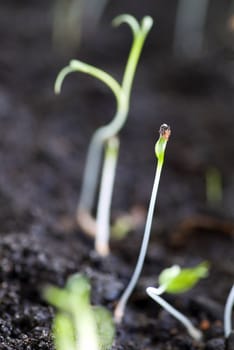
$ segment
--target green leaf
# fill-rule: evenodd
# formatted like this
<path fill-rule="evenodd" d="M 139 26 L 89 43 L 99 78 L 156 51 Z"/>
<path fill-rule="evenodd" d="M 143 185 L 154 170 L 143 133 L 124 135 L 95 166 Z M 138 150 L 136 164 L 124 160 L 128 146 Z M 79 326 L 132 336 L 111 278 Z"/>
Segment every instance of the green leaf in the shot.
<path fill-rule="evenodd" d="M 91 288 L 91 286 L 89 280 L 81 274 L 79 273 L 78 273 L 71 275 L 68 279 L 68 280 L 66 284 L 66 290 L 70 292 L 71 293 L 76 295 L 76 298 L 86 298 L 90 296 Z"/>
<path fill-rule="evenodd" d="M 59 288 L 54 286 L 48 286 L 44 289 L 43 294 L 43 296 L 46 301 L 55 307 L 61 310 L 68 311 L 70 311 L 71 307 L 70 303 L 69 302 L 69 293 L 64 289 Z"/>
<path fill-rule="evenodd" d="M 56 350 L 76 350 L 76 344 L 74 330 L 71 319 L 68 315 L 61 313 L 60 313 L 55 316 L 53 323 L 53 330 L 55 346 Z"/>
<path fill-rule="evenodd" d="M 181 293 L 186 291 L 194 287 L 194 286 L 201 278 L 205 278 L 208 274 L 209 266 L 208 262 L 202 262 L 202 263 L 193 268 L 186 268 L 182 269 L 177 265 L 175 265 L 162 271 L 162 272 L 159 276 L 159 283 L 161 287 L 164 287 L 165 291 L 169 293 Z"/>
<path fill-rule="evenodd" d="M 104 349 L 107 350 L 111 348 L 114 339 L 115 333 L 115 328 L 112 317 L 111 313 L 106 309 L 103 307 L 99 306 L 95 306 L 94 308 L 93 306 L 94 315 L 96 322 L 98 335 L 99 337 L 99 342 L 100 350 Z"/>

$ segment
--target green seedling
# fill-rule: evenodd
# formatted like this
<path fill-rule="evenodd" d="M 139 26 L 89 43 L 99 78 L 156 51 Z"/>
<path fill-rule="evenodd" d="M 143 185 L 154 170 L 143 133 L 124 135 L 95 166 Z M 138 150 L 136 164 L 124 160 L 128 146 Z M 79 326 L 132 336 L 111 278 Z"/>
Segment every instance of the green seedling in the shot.
<path fill-rule="evenodd" d="M 90 297 L 91 287 L 89 281 L 85 277 L 80 274 L 75 274 L 69 278 L 64 289 L 53 286 L 47 287 L 44 292 L 44 298 L 58 310 L 55 316 L 53 324 L 53 331 L 56 350 L 108 350 L 111 346 L 115 335 L 115 331 L 111 315 L 108 310 L 100 306 L 90 306 Z"/>
<path fill-rule="evenodd" d="M 221 203 L 223 198 L 223 192 L 222 179 L 220 171 L 217 168 L 213 167 L 209 167 L 206 171 L 206 195 L 207 203 L 211 205 L 211 206 L 215 206 Z"/>
<path fill-rule="evenodd" d="M 118 145 L 114 151 L 115 161 L 112 153 L 107 150 L 113 146 L 111 140 L 115 137 L 117 140 L 117 135 L 124 125 L 128 116 L 131 91 L 137 65 L 145 40 L 152 26 L 153 22 L 152 18 L 148 16 L 144 17 L 140 23 L 132 16 L 125 14 L 115 18 L 113 23 L 116 27 L 122 23 L 127 23 L 131 28 L 133 35 L 133 43 L 128 58 L 123 77 L 122 83 L 117 82 L 111 75 L 100 69 L 86 63 L 76 60 L 70 61 L 69 65 L 61 70 L 55 82 L 55 92 L 60 94 L 62 83 L 67 75 L 74 72 L 80 72 L 85 73 L 100 80 L 109 87 L 115 96 L 117 105 L 114 119 L 108 124 L 97 129 L 92 138 L 89 146 L 80 197 L 77 210 L 77 219 L 80 226 L 88 233 L 99 236 L 104 232 L 104 236 L 109 238 L 109 224 L 110 220 L 107 213 L 110 213 L 110 208 L 112 196 L 115 171 L 110 169 L 110 164 L 108 166 L 112 178 L 108 189 L 103 180 L 100 187 L 104 186 L 105 190 L 99 190 L 105 193 L 105 197 L 99 198 L 97 211 L 100 215 L 96 218 L 98 222 L 96 226 L 91 214 L 94 204 L 95 195 L 97 187 L 99 170 L 100 168 L 103 148 L 106 144 L 106 148 L 103 172 L 106 173 L 106 162 L 112 164 L 112 167 L 115 169 L 118 156 Z M 96 243 L 96 250 L 102 255 L 106 255 L 109 250 L 107 238 L 97 238 Z M 111 163 L 106 158 L 111 154 L 112 159 Z M 101 177 L 106 178 L 104 174 Z"/>
<path fill-rule="evenodd" d="M 228 338 L 232 331 L 232 311 L 234 303 L 234 283 L 227 298 L 224 311 L 224 333 L 226 338 Z"/>
<path fill-rule="evenodd" d="M 142 243 L 139 256 L 136 265 L 135 269 L 129 283 L 126 288 L 119 301 L 116 307 L 114 314 L 115 322 L 120 323 L 123 317 L 126 305 L 129 298 L 138 280 L 142 270 L 146 254 L 149 241 L 152 223 L 153 216 L 155 205 L 159 184 L 162 169 L 163 165 L 166 146 L 171 132 L 170 127 L 166 124 L 162 124 L 159 131 L 160 136 L 155 146 L 155 153 L 158 161 L 157 162 L 156 172 L 152 191 L 146 222 Z"/>
<path fill-rule="evenodd" d="M 146 290 L 147 294 L 173 316 L 184 325 L 191 337 L 196 340 L 200 340 L 202 338 L 202 334 L 200 330 L 194 327 L 190 320 L 183 314 L 172 306 L 161 297 L 164 292 L 171 293 L 182 293 L 187 291 L 194 287 L 199 280 L 203 278 L 207 277 L 208 273 L 209 264 L 206 262 L 204 262 L 193 268 L 188 268 L 182 269 L 177 265 L 175 265 L 162 271 L 158 278 L 159 286 L 158 288 L 152 287 L 148 287 Z"/>

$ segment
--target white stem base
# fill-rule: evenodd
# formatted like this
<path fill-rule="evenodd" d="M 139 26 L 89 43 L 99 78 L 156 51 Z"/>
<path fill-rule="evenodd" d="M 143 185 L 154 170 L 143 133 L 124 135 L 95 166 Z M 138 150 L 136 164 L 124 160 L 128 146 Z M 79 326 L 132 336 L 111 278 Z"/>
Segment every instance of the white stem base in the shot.
<path fill-rule="evenodd" d="M 168 303 L 161 297 L 158 295 L 162 293 L 162 289 L 153 287 L 148 287 L 146 290 L 147 294 L 155 301 L 160 305 L 173 316 L 184 325 L 188 332 L 192 338 L 198 341 L 202 339 L 202 335 L 201 331 L 194 327 L 190 320 L 184 315 L 173 307 Z"/>
<path fill-rule="evenodd" d="M 97 230 L 95 242 L 95 248 L 98 254 L 104 257 L 109 254 L 109 247 L 110 225 L 110 211 L 113 189 L 114 182 L 119 148 L 119 141 L 117 137 L 113 137 L 107 141 L 103 168 L 100 189 L 100 193 L 98 202 L 97 213 Z"/>

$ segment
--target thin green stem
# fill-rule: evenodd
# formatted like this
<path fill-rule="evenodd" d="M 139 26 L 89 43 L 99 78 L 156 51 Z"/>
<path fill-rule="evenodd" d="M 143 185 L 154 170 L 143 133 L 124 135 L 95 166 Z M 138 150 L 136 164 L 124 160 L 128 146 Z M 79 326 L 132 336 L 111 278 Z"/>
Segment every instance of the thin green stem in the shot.
<path fill-rule="evenodd" d="M 69 65 L 62 70 L 58 76 L 55 83 L 55 92 L 58 93 L 61 91 L 61 87 L 66 75 L 76 71 L 88 74 L 104 82 L 111 90 L 115 96 L 117 104 L 117 111 L 112 121 L 108 124 L 99 128 L 93 135 L 88 151 L 80 197 L 77 210 L 77 218 L 79 223 L 85 230 L 85 222 L 92 222 L 91 213 L 94 201 L 103 149 L 103 144 L 109 139 L 118 134 L 125 123 L 129 112 L 129 106 L 130 94 L 135 73 L 144 42 L 152 26 L 153 22 L 152 18 L 148 16 L 143 18 L 140 25 L 132 15 L 125 14 L 115 18 L 112 24 L 117 25 L 126 22 L 130 27 L 133 34 L 133 41 L 125 68 L 122 84 L 121 86 L 112 76 L 100 69 L 85 63 L 78 60 L 72 60 Z M 95 225 L 91 224 L 92 228 L 95 228 Z"/>
<path fill-rule="evenodd" d="M 140 30 L 140 26 L 137 20 L 131 15 L 127 14 L 123 14 L 118 16 L 113 19 L 112 23 L 114 26 L 118 26 L 123 23 L 124 23 L 128 24 L 132 31 L 134 38 L 137 35 Z"/>
<path fill-rule="evenodd" d="M 128 300 L 132 292 L 135 287 L 141 273 L 143 266 L 148 246 L 150 235 L 151 228 L 156 199 L 162 167 L 162 163 L 157 165 L 155 177 L 149 206 L 143 238 L 139 256 L 136 265 L 135 269 L 129 283 L 126 288 L 119 301 L 115 310 L 114 316 L 117 323 L 120 323 L 124 314 L 125 308 Z"/>
<path fill-rule="evenodd" d="M 67 75 L 75 71 L 74 70 L 72 67 L 68 66 L 67 66 L 63 68 L 59 73 L 57 77 L 55 82 L 54 89 L 55 93 L 58 94 L 61 92 L 62 85 L 64 80 Z"/>
<path fill-rule="evenodd" d="M 97 209 L 97 229 L 95 243 L 95 248 L 98 253 L 102 256 L 107 256 L 109 253 L 109 247 L 110 225 L 110 212 L 113 190 L 113 185 L 115 177 L 116 167 L 118 158 L 119 148 L 119 140 L 117 137 L 113 137 L 108 140 L 106 145 L 104 161 L 101 181 L 100 188 L 98 204 Z"/>
<path fill-rule="evenodd" d="M 173 316 L 182 323 L 187 330 L 191 337 L 196 340 L 201 340 L 202 338 L 202 334 L 200 330 L 193 326 L 191 322 L 185 315 L 180 312 L 167 302 L 159 295 L 163 293 L 162 292 L 161 289 L 152 287 L 148 287 L 146 290 L 147 294 L 155 301 L 160 305 Z"/>
<path fill-rule="evenodd" d="M 132 276 L 129 283 L 126 288 L 119 301 L 115 309 L 114 314 L 115 322 L 120 323 L 123 317 L 126 305 L 129 298 L 133 291 L 140 276 L 143 266 L 148 246 L 150 235 L 153 217 L 156 200 L 161 173 L 164 161 L 164 156 L 166 145 L 170 135 L 170 127 L 164 123 L 160 128 L 159 132 L 160 136 L 155 146 L 156 154 L 158 160 L 152 192 L 146 221 L 145 229 L 138 259 Z"/>
<path fill-rule="evenodd" d="M 101 81 L 110 88 L 116 98 L 117 102 L 117 105 L 120 104 L 121 88 L 119 84 L 111 75 L 100 69 L 81 61 L 77 60 L 71 60 L 69 65 L 61 70 L 55 82 L 55 91 L 56 93 L 60 93 L 62 84 L 65 78 L 69 73 L 74 72 L 80 72 L 91 75 L 92 76 L 100 80 Z"/>
<path fill-rule="evenodd" d="M 87 159 L 85 168 L 78 209 L 78 217 L 84 209 L 86 212 L 90 212 L 93 205 L 97 184 L 99 169 L 101 159 L 103 144 L 110 136 L 113 132 L 117 132 L 122 126 L 125 121 L 125 117 L 128 111 L 128 107 L 125 96 L 122 92 L 122 89 L 118 82 L 107 73 L 102 70 L 85 63 L 78 60 L 70 60 L 70 65 L 61 70 L 55 82 L 55 92 L 60 93 L 62 84 L 66 76 L 72 72 L 81 72 L 93 76 L 106 84 L 111 90 L 116 98 L 117 106 L 117 112 L 113 120 L 107 125 L 97 129 L 92 138 L 88 151 Z"/>
<path fill-rule="evenodd" d="M 147 35 L 152 26 L 153 22 L 152 18 L 148 16 L 143 19 L 142 24 L 142 25 L 139 29 L 137 35 L 135 33 L 133 42 L 127 62 L 123 78 L 122 84 L 122 88 L 126 95 L 128 101 L 130 98 L 130 94 L 132 87 L 133 81 L 135 74 L 136 69 L 142 49 Z"/>
<path fill-rule="evenodd" d="M 80 198 L 78 206 L 78 213 L 84 210 L 90 212 L 92 208 L 94 201 L 97 184 L 98 179 L 99 169 L 101 161 L 103 146 L 104 142 L 107 141 L 111 134 L 113 129 L 121 128 L 122 123 L 122 119 L 125 115 L 125 111 L 121 109 L 117 113 L 115 117 L 111 123 L 96 130 L 91 140 L 88 150 L 87 159 L 84 172 L 83 181 L 81 187 L 81 191 Z"/>
<path fill-rule="evenodd" d="M 141 29 L 134 17 L 127 15 L 117 17 L 114 21 L 115 25 L 125 22 L 129 24 L 134 34 L 134 39 L 127 62 L 122 85 L 120 88 L 116 89 L 113 79 L 110 87 L 115 94 L 115 96 L 118 96 L 117 103 L 117 112 L 110 123 L 96 130 L 92 138 L 88 151 L 82 186 L 81 187 L 81 192 L 77 212 L 77 217 L 81 216 L 83 211 L 88 212 L 92 211 L 97 186 L 98 176 L 103 146 L 103 143 L 118 133 L 123 126 L 128 115 L 130 94 L 131 89 L 136 68 L 145 39 L 153 23 L 152 17 L 147 17 L 143 20 Z M 99 75 L 100 70 L 91 66 L 87 65 L 81 69 L 91 69 L 92 75 L 96 74 L 96 77 L 100 79 Z M 71 66 L 75 67 L 75 63 Z"/>

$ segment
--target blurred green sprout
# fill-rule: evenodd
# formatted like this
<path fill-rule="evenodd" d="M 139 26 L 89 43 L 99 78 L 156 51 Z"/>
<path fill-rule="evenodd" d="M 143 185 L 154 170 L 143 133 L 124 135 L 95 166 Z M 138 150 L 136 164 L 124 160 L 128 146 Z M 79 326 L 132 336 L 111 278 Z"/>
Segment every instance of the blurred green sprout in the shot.
<path fill-rule="evenodd" d="M 115 335 L 115 330 L 111 314 L 108 310 L 100 306 L 92 306 L 90 303 L 90 297 L 91 287 L 87 278 L 78 273 L 73 275 L 69 278 L 65 287 L 63 288 L 59 288 L 55 286 L 49 286 L 45 288 L 44 293 L 45 300 L 57 309 L 53 323 L 53 331 L 55 346 L 56 350 L 106 350 L 110 349 Z"/>
<path fill-rule="evenodd" d="M 173 266 L 162 271 L 158 279 L 159 287 L 148 287 L 146 290 L 147 294 L 173 316 L 184 325 L 191 337 L 197 340 L 202 340 L 202 334 L 200 330 L 195 327 L 187 317 L 164 300 L 161 296 L 164 292 L 171 293 L 182 293 L 187 291 L 194 287 L 198 282 L 199 280 L 208 276 L 209 266 L 209 262 L 203 262 L 198 265 L 192 268 L 182 268 L 177 265 L 173 265 Z"/>
<path fill-rule="evenodd" d="M 154 181 L 146 221 L 145 228 L 144 232 L 141 246 L 140 251 L 133 274 L 118 303 L 115 309 L 114 314 L 115 322 L 120 323 L 124 315 L 125 310 L 128 300 L 136 285 L 141 273 L 147 251 L 150 236 L 153 217 L 154 211 L 158 190 L 161 174 L 162 168 L 163 168 L 165 152 L 167 143 L 171 134 L 170 126 L 166 124 L 161 124 L 159 131 L 159 137 L 155 145 L 155 154 L 157 159 L 157 163 Z"/>
<path fill-rule="evenodd" d="M 64 67 L 58 75 L 55 84 L 55 92 L 60 93 L 63 82 L 67 75 L 74 72 L 81 72 L 89 75 L 103 82 L 112 92 L 116 99 L 116 112 L 112 121 L 108 124 L 97 129 L 94 133 L 89 146 L 80 197 L 77 210 L 77 220 L 81 228 L 86 232 L 96 237 L 95 244 L 96 251 L 102 256 L 108 255 L 109 251 L 110 221 L 110 212 L 116 167 L 119 151 L 119 143 L 118 134 L 124 125 L 128 116 L 131 91 L 136 69 L 145 40 L 153 24 L 153 19 L 149 16 L 145 16 L 139 23 L 132 15 L 124 14 L 117 17 L 113 20 L 113 25 L 118 26 L 123 23 L 128 24 L 133 34 L 133 40 L 127 61 L 123 76 L 122 83 L 120 83 L 109 74 L 103 70 L 78 60 L 71 60 L 68 66 Z M 92 213 L 98 181 L 99 172 L 101 165 L 103 150 L 105 148 L 99 196 L 97 207 L 97 217 L 96 221 L 92 218 Z"/>

